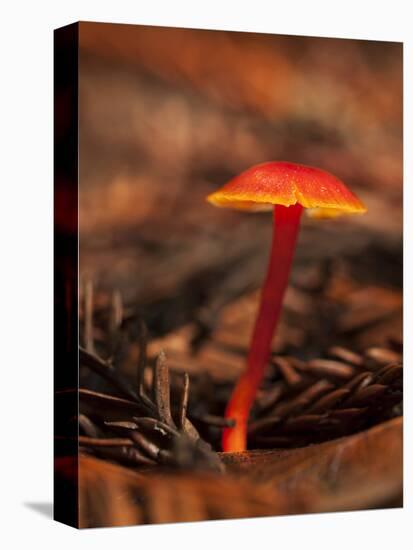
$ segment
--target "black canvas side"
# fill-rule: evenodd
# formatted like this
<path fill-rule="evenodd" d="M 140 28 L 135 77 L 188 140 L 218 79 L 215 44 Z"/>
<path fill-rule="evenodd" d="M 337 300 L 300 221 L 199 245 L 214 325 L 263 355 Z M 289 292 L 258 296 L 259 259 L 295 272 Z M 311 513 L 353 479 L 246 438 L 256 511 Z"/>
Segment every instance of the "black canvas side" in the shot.
<path fill-rule="evenodd" d="M 78 128 L 78 42 L 79 28 L 78 23 L 54 30 L 54 434 L 55 438 L 54 453 L 55 464 L 54 473 L 54 519 L 74 527 L 78 527 L 78 325 Z M 66 436 L 64 445 L 60 436 Z"/>

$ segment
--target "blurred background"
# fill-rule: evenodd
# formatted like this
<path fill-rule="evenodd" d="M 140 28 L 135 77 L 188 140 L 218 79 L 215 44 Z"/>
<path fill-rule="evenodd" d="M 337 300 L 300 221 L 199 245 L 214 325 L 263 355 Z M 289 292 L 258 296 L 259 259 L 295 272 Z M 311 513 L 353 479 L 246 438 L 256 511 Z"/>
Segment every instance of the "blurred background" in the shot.
<path fill-rule="evenodd" d="M 336 341 L 353 331 L 355 319 L 343 319 L 344 328 L 332 329 L 343 293 L 354 291 L 359 325 L 360 311 L 371 322 L 371 309 L 384 308 L 388 327 L 367 339 L 351 340 L 358 346 L 381 342 L 385 334 L 401 331 L 402 239 L 402 45 L 397 43 L 92 23 L 80 24 L 80 256 L 82 281 L 94 280 L 96 308 L 105 307 L 113 288 L 120 292 L 126 308 L 140 309 L 153 336 L 160 337 L 196 321 L 197 334 L 213 330 L 224 306 L 258 288 L 263 277 L 271 234 L 271 215 L 248 214 L 216 209 L 205 202 L 205 196 L 241 171 L 260 161 L 287 160 L 321 167 L 340 177 L 367 205 L 369 214 L 331 221 L 304 220 L 291 281 L 297 285 L 288 292 L 286 307 L 295 315 L 320 305 L 320 299 L 308 306 L 308 288 L 317 284 L 328 288 L 331 311 L 323 326 Z M 299 318 L 286 342 L 279 335 L 278 349 L 286 344 L 309 350 L 311 323 Z M 251 325 L 246 318 L 244 324 L 231 326 L 245 345 Z M 306 337 L 299 337 L 297 324 L 307 323 Z M 335 275 L 334 284 L 324 278 L 333 270 Z M 238 312 L 228 313 L 231 323 Z M 234 344 L 227 335 L 225 344 Z"/>
<path fill-rule="evenodd" d="M 400 506 L 402 501 L 402 125 L 402 45 L 394 43 L 88 23 L 81 23 L 79 95 L 80 127 L 80 340 L 86 351 L 80 352 L 80 522 L 84 527 Z M 254 163 L 281 159 L 316 166 L 339 176 L 368 206 L 368 214 L 333 220 L 303 220 L 281 321 L 273 342 L 273 353 L 249 420 L 248 449 L 255 449 L 251 456 L 199 455 L 197 437 L 163 441 L 160 428 L 130 428 L 143 400 L 133 392 L 139 387 L 155 400 L 149 415 L 160 420 L 160 394 L 171 409 L 171 424 L 181 418 L 186 390 L 187 417 L 206 443 L 219 452 L 224 410 L 236 379 L 243 370 L 270 245 L 272 215 L 260 213 L 250 214 L 215 208 L 205 201 L 205 196 Z M 126 435 L 115 448 L 106 439 L 119 433 Z M 165 472 L 162 456 L 168 456 L 171 471 Z M 225 466 L 227 475 L 216 474 L 217 463 Z M 167 454 L 148 453 L 155 444 Z"/>

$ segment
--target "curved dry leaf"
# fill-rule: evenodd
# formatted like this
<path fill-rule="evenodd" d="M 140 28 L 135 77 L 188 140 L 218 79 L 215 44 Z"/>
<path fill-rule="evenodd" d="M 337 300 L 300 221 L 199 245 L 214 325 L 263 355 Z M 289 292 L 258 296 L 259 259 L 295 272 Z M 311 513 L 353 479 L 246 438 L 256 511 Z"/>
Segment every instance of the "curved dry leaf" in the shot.
<path fill-rule="evenodd" d="M 132 470 L 94 458 L 81 455 L 79 463 L 80 527 L 91 527 L 255 517 L 315 512 L 326 512 L 383 507 L 400 503 L 402 498 L 402 419 L 398 418 L 352 436 L 300 449 L 272 451 L 249 451 L 242 453 L 222 453 L 221 456 L 227 467 L 227 475 L 205 473 L 175 473 L 155 467 L 144 470 Z"/>

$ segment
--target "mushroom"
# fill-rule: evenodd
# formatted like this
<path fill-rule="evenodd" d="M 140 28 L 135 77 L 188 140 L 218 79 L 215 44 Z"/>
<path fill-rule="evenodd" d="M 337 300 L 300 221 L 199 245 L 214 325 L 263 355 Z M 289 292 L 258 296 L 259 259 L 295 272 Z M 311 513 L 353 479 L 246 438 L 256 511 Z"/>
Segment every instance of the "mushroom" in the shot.
<path fill-rule="evenodd" d="M 227 407 L 225 416 L 235 420 L 235 426 L 224 430 L 222 442 L 224 451 L 243 451 L 246 447 L 248 416 L 269 359 L 272 339 L 279 317 L 293 257 L 303 208 L 307 208 L 310 216 L 319 218 L 366 212 L 366 208 L 361 202 L 338 178 L 327 172 L 317 168 L 289 162 L 267 162 L 252 167 L 230 181 L 221 188 L 207 197 L 208 201 L 215 206 L 250 211 L 274 210 L 273 237 L 267 273 L 262 289 L 259 307 L 248 355 L 246 369 L 239 378 Z"/>

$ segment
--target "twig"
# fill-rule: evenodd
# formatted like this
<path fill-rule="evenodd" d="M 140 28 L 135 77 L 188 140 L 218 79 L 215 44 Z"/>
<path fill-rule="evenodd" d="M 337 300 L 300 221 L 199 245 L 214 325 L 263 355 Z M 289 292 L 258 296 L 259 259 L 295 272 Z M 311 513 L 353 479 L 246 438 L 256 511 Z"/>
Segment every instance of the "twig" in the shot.
<path fill-rule="evenodd" d="M 98 456 L 111 460 L 115 460 L 126 465 L 139 466 L 151 466 L 156 464 L 156 462 L 143 454 L 134 446 L 129 444 L 132 441 L 129 441 L 128 445 L 116 446 L 99 446 L 93 448 L 93 452 Z M 87 451 L 93 447 L 84 447 Z"/>
<path fill-rule="evenodd" d="M 175 426 L 171 415 L 170 402 L 170 395 L 169 372 L 168 365 L 167 367 L 165 354 L 162 350 L 158 356 L 155 367 L 153 386 L 154 394 L 154 398 L 157 408 L 159 419 L 169 425 Z"/>
<path fill-rule="evenodd" d="M 78 417 L 79 426 L 86 434 L 88 436 L 93 438 L 98 437 L 99 433 L 97 428 L 91 420 L 84 414 L 80 413 Z"/>
<path fill-rule="evenodd" d="M 145 431 L 152 434 L 154 433 L 158 433 L 165 436 L 166 435 L 170 437 L 178 437 L 180 433 L 169 425 L 163 422 L 150 417 L 134 417 L 134 422 Z"/>
<path fill-rule="evenodd" d="M 150 441 L 141 433 L 137 431 L 131 431 L 130 434 L 131 439 L 153 460 L 157 460 L 159 453 L 161 449 L 154 443 Z"/>
<path fill-rule="evenodd" d="M 179 405 L 178 426 L 180 430 L 184 430 L 187 412 L 189 395 L 189 375 L 185 371 L 183 378 L 183 386 Z"/>
<path fill-rule="evenodd" d="M 133 442 L 131 439 L 123 438 L 94 438 L 86 436 L 79 436 L 79 443 L 81 446 L 98 447 L 110 447 L 129 446 L 133 446 Z"/>
<path fill-rule="evenodd" d="M 80 364 L 89 368 L 113 385 L 115 388 L 128 398 L 142 406 L 145 410 L 151 414 L 154 412 L 148 405 L 141 400 L 130 385 L 113 366 L 82 348 L 79 348 L 79 358 Z"/>

